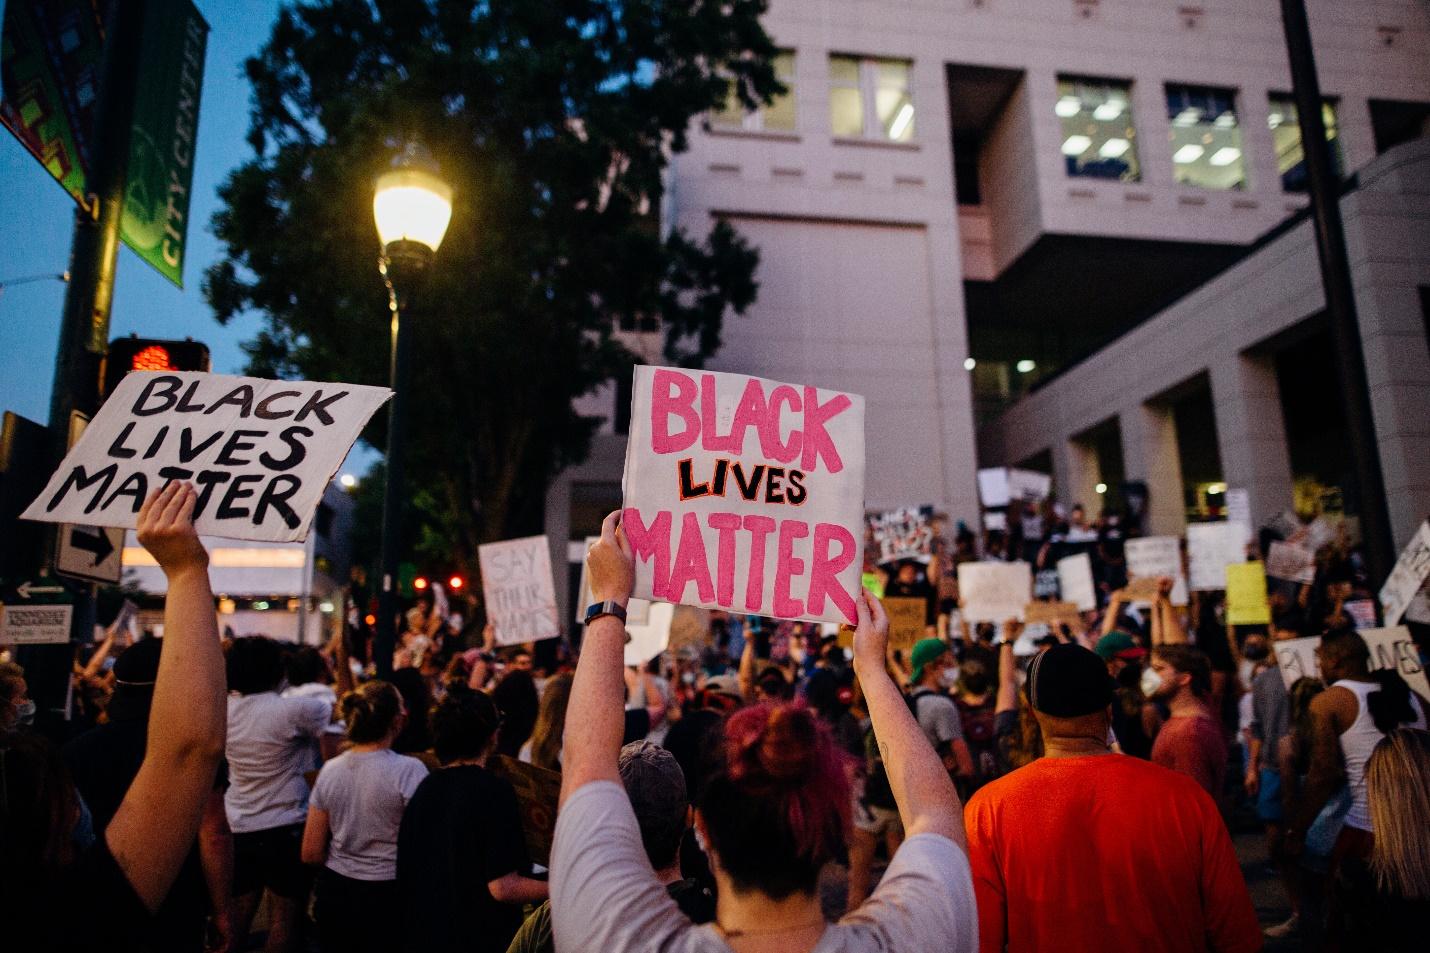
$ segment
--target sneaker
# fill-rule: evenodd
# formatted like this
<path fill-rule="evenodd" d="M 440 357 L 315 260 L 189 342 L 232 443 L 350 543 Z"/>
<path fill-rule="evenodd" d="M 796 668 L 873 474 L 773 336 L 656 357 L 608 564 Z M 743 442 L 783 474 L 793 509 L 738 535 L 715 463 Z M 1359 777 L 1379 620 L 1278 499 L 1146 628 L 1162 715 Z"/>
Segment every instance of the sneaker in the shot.
<path fill-rule="evenodd" d="M 1289 937 L 1295 934 L 1299 926 L 1299 915 L 1295 914 L 1282 923 L 1265 928 L 1263 932 L 1266 937 L 1276 939 Z"/>

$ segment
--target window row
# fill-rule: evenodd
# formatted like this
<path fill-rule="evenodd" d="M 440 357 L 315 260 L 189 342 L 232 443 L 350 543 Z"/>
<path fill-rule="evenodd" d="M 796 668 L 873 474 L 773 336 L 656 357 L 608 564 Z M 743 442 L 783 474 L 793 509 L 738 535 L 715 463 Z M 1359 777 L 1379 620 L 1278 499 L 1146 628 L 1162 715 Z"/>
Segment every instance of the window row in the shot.
<path fill-rule="evenodd" d="M 914 107 L 910 83 L 911 63 L 906 60 L 867 58 L 832 54 L 829 58 L 829 97 L 831 128 L 834 136 L 906 142 L 914 137 Z M 786 90 L 761 109 L 746 111 L 731 88 L 724 107 L 711 115 L 710 120 L 715 127 L 753 131 L 794 132 L 796 127 L 795 53 L 783 50 L 774 59 L 774 73 Z"/>
<path fill-rule="evenodd" d="M 1069 175 L 1139 182 L 1141 178 L 1129 83 L 1102 79 L 1063 77 L 1058 81 L 1058 98 L 1054 107 L 1062 127 L 1061 148 Z M 1248 180 L 1235 90 L 1168 83 L 1165 93 L 1174 174 L 1176 182 L 1211 189 L 1245 189 Z M 1271 94 L 1268 118 L 1283 188 L 1290 192 L 1306 191 L 1307 173 L 1299 119 L 1294 99 L 1286 94 Z M 1324 101 L 1321 111 L 1336 175 L 1341 175 L 1342 160 L 1334 102 Z"/>

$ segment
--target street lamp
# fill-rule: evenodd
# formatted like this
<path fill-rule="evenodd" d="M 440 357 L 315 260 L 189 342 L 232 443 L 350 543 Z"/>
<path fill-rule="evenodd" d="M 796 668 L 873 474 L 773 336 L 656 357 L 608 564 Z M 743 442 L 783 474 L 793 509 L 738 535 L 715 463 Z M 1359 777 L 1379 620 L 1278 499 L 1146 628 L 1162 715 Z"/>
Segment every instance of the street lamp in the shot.
<path fill-rule="evenodd" d="M 378 621 L 372 655 L 379 677 L 390 677 L 396 641 L 397 578 L 400 511 L 403 489 L 404 402 L 408 360 L 408 334 L 403 333 L 403 314 L 443 239 L 452 215 L 452 188 L 438 177 L 435 162 L 422 146 L 412 143 L 376 181 L 373 202 L 374 218 L 382 249 L 378 267 L 388 290 L 391 327 L 390 386 L 394 393 L 389 409 L 381 546 L 381 581 Z"/>

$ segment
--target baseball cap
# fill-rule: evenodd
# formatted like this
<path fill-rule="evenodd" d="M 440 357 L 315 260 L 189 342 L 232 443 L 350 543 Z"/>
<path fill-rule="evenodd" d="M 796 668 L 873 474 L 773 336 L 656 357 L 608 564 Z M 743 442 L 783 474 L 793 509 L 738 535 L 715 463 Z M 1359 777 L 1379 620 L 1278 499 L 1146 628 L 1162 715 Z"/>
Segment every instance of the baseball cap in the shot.
<path fill-rule="evenodd" d="M 915 683 L 921 679 L 924 667 L 941 656 L 948 651 L 948 646 L 941 640 L 937 638 L 925 638 L 914 644 L 910 657 L 912 666 L 911 678 Z"/>
<path fill-rule="evenodd" d="M 741 694 L 738 678 L 734 675 L 728 674 L 721 674 L 708 677 L 704 685 L 704 691 L 725 694 L 740 698 Z"/>
<path fill-rule="evenodd" d="M 1036 710 L 1055 717 L 1077 717 L 1101 711 L 1112 703 L 1117 685 L 1107 672 L 1104 662 L 1098 655 L 1079 645 L 1059 644 L 1036 656 L 1029 667 L 1027 684 L 1032 707 Z"/>
<path fill-rule="evenodd" d="M 1138 646 L 1130 635 L 1121 631 L 1114 631 L 1101 637 L 1096 645 L 1095 652 L 1104 662 L 1110 661 L 1115 658 L 1126 659 L 1138 659 L 1146 656 L 1147 652 L 1143 647 Z"/>
<path fill-rule="evenodd" d="M 676 846 L 684 832 L 689 801 L 684 774 L 674 755 L 663 747 L 644 740 L 638 740 L 625 745 L 621 750 L 618 761 L 618 769 L 648 852 L 653 845 L 668 845 L 668 849 Z"/>

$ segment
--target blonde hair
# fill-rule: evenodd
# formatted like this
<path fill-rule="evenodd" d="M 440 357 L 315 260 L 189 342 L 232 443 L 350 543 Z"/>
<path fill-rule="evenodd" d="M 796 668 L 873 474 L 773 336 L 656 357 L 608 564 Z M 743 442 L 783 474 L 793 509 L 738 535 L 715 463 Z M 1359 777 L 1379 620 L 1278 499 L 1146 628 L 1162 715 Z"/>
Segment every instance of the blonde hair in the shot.
<path fill-rule="evenodd" d="M 546 684 L 541 700 L 531 740 L 532 752 L 532 763 L 540 767 L 559 771 L 561 767 L 560 758 L 564 734 L 564 725 L 573 678 L 570 674 L 561 674 L 550 679 Z"/>
<path fill-rule="evenodd" d="M 1420 730 L 1401 728 L 1389 733 L 1376 747 L 1368 760 L 1365 775 L 1374 837 L 1371 864 L 1379 889 L 1407 900 L 1430 900 L 1430 734 Z"/>

